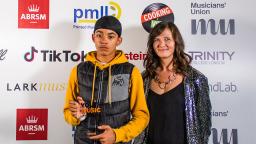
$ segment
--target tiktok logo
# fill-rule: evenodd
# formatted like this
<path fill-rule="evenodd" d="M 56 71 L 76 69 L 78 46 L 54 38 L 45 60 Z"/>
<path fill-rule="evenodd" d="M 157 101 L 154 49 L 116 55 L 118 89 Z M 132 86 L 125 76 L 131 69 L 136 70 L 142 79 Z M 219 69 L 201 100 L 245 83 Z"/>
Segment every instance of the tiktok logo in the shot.
<path fill-rule="evenodd" d="M 0 61 L 4 60 L 5 58 L 6 52 L 7 54 L 7 48 L 6 50 L 2 49 L 0 49 Z"/>
<path fill-rule="evenodd" d="M 33 46 L 31 46 L 31 51 L 25 53 L 24 56 L 24 60 L 28 62 L 32 62 L 35 59 L 39 60 L 43 62 L 68 62 L 72 61 L 75 62 L 80 61 L 84 61 L 84 58 L 86 54 L 84 51 L 78 52 L 73 52 L 70 50 L 64 50 L 60 51 L 54 50 L 38 50 Z"/>
<path fill-rule="evenodd" d="M 24 58 L 25 60 L 29 62 L 33 61 L 35 57 L 35 53 L 38 53 L 38 49 L 37 51 L 33 45 L 31 48 L 31 52 L 29 52 L 25 53 Z"/>

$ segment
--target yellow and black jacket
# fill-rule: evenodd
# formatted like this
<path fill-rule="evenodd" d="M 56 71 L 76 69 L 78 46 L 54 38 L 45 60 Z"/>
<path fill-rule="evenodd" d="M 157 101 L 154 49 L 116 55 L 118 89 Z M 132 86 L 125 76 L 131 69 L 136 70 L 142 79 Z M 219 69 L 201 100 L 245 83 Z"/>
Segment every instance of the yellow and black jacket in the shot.
<path fill-rule="evenodd" d="M 112 61 L 106 64 L 102 64 L 96 60 L 96 52 L 94 51 L 87 54 L 86 61 L 82 62 L 73 68 L 71 73 L 67 90 L 64 111 L 65 120 L 70 124 L 76 126 L 75 139 L 76 143 L 91 143 L 89 139 L 86 138 L 86 133 L 95 129 L 98 125 L 107 124 L 113 128 L 116 135 L 116 142 L 129 142 L 135 137 L 147 126 L 149 119 L 149 114 L 146 103 L 143 88 L 143 83 L 141 75 L 138 69 L 133 65 L 129 63 L 122 51 L 117 51 L 116 56 Z M 76 96 L 81 96 L 85 102 L 85 106 L 88 108 L 101 108 L 101 113 L 88 113 L 86 119 L 81 122 L 79 120 L 72 116 L 69 110 L 69 101 L 76 100 Z"/>

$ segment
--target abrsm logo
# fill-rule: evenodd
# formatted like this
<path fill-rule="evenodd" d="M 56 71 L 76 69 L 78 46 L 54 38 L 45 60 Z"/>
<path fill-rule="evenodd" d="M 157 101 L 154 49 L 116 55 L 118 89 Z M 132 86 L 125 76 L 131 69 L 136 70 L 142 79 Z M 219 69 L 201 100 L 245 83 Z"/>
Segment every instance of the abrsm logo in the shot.
<path fill-rule="evenodd" d="M 19 8 L 18 9 L 18 28 L 31 28 L 44 29 L 48 29 L 49 27 L 49 0 L 19 0 L 18 3 Z"/>
<path fill-rule="evenodd" d="M 16 140 L 47 140 L 47 136 L 48 118 L 48 109 L 17 109 L 16 131 Z"/>

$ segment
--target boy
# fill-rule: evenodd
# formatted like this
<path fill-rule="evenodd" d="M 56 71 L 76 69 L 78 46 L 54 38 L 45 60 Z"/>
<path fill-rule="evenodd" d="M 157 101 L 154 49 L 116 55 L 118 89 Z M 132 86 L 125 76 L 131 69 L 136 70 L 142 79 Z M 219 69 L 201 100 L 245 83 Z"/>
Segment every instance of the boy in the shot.
<path fill-rule="evenodd" d="M 105 16 L 96 21 L 92 38 L 93 42 L 95 43 L 96 51 L 89 52 L 86 56 L 85 60 L 73 68 L 70 77 L 65 100 L 64 112 L 65 120 L 71 125 L 76 126 L 75 137 L 75 144 L 81 144 L 102 143 L 106 144 L 119 143 L 125 143 L 130 144 L 132 139 L 142 132 L 149 122 L 149 114 L 145 99 L 141 74 L 137 68 L 129 62 L 122 51 L 116 49 L 117 46 L 121 44 L 122 40 L 121 36 L 122 28 L 121 24 L 118 19 L 112 16 Z"/>

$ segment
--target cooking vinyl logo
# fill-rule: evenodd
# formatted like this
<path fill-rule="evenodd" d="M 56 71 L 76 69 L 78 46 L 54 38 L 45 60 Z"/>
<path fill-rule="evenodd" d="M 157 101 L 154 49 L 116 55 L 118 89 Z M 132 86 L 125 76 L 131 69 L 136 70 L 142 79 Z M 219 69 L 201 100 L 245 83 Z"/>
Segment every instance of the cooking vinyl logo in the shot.
<path fill-rule="evenodd" d="M 141 22 L 144 29 L 148 32 L 150 32 L 153 27 L 157 24 L 162 21 L 169 21 L 174 22 L 174 17 L 173 10 L 171 8 L 164 4 L 160 3 L 153 3 L 145 8 L 141 16 Z"/>

